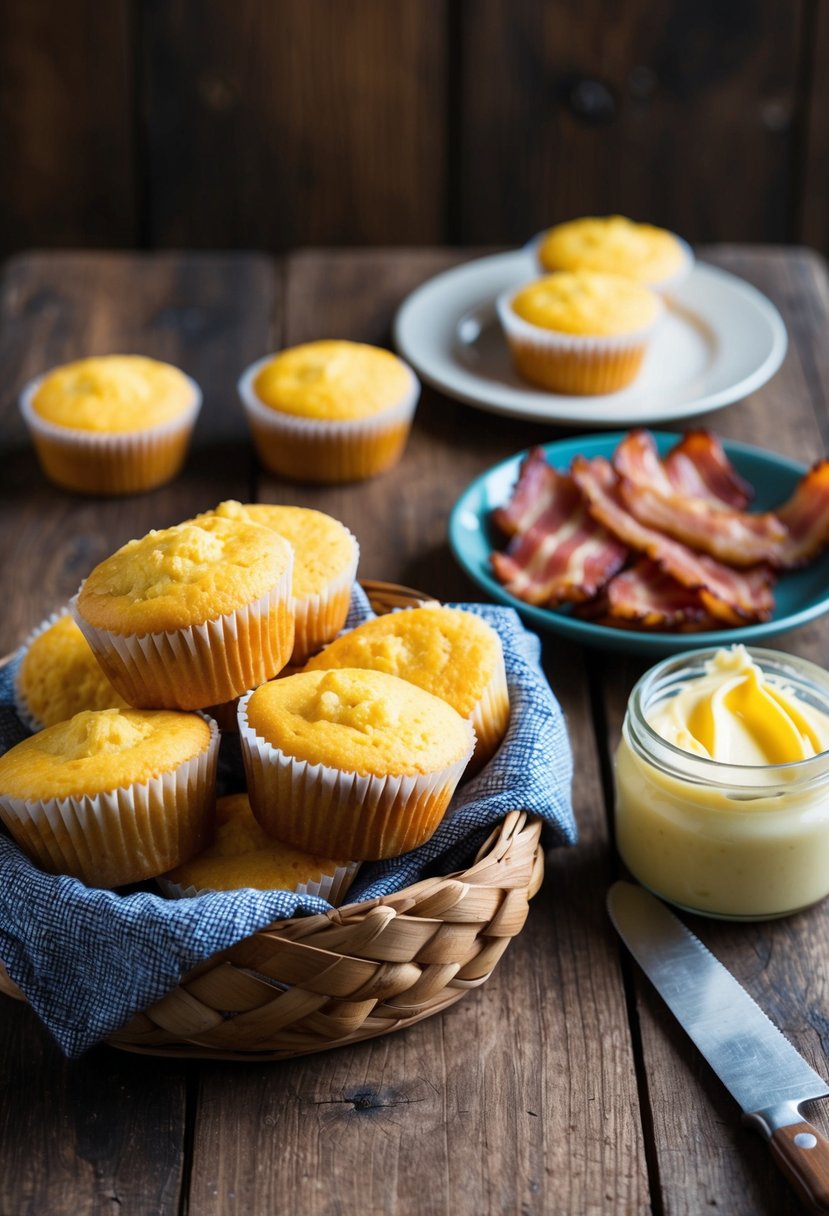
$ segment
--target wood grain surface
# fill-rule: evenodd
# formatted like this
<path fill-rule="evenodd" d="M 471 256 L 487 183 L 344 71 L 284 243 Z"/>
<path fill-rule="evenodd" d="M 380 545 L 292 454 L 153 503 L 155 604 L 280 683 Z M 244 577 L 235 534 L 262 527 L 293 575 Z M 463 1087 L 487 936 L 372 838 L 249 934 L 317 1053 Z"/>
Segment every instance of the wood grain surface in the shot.
<path fill-rule="evenodd" d="M 486 984 L 443 1013 L 399 1033 L 349 1048 L 277 1064 L 141 1060 L 101 1045 L 72 1065 L 62 1059 L 30 1009 L 0 997 L 0 1207 L 3 1216 L 90 1213 L 272 1213 L 502 1213 L 794 1213 L 798 1207 L 760 1140 L 739 1125 L 739 1111 L 621 951 L 604 912 L 604 892 L 619 868 L 612 848 L 610 765 L 628 692 L 644 664 L 587 650 L 544 638 L 544 667 L 567 716 L 575 759 L 574 803 L 581 836 L 577 847 L 553 852 L 527 923 Z M 8 576 L 0 606 L 0 647 L 7 649 L 72 592 L 93 563 L 129 536 L 176 521 L 227 497 L 315 506 L 342 518 L 360 539 L 362 574 L 422 587 L 442 599 L 479 598 L 446 548 L 446 512 L 467 483 L 491 464 L 531 444 L 572 433 L 482 413 L 425 389 L 409 445 L 398 471 L 358 485 L 309 488 L 263 475 L 254 462 L 233 385 L 246 363 L 280 345 L 326 334 L 388 344 L 394 309 L 410 289 L 460 258 L 447 250 L 386 250 L 305 251 L 275 262 L 253 255 L 40 254 L 16 258 L 0 279 L 0 561 Z M 134 498 L 98 501 L 64 494 L 42 481 L 15 409 L 16 392 L 28 377 L 67 357 L 129 349 L 171 359 L 202 383 L 206 400 L 186 469 L 173 485 Z M 720 432 L 807 461 L 829 448 L 829 358 L 823 337 L 829 316 L 824 263 L 808 252 L 718 248 L 704 255 L 757 284 L 781 308 L 789 329 L 790 350 L 778 376 L 747 400 L 706 420 Z M 820 1073 L 826 1065 L 829 934 L 819 909 L 783 921 L 743 926 L 694 921 L 698 931 Z M 781 639 L 783 647 L 825 662 L 829 625 L 817 623 Z M 817 1103 L 808 1114 L 827 1133 L 829 1117 Z"/>

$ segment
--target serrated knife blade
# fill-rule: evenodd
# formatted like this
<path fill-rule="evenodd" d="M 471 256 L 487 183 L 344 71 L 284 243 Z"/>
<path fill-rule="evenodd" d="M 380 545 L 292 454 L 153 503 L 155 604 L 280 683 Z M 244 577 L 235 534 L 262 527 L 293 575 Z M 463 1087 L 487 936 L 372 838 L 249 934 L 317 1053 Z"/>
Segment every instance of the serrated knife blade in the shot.
<path fill-rule="evenodd" d="M 799 1113 L 800 1103 L 829 1095 L 829 1084 L 811 1068 L 738 982 L 691 931 L 653 895 L 635 884 L 619 881 L 610 888 L 607 899 L 609 916 L 623 941 L 686 1032 L 743 1110 L 743 1119 L 767 1138 L 776 1162 L 808 1206 L 815 1212 L 829 1212 L 829 1141 Z"/>

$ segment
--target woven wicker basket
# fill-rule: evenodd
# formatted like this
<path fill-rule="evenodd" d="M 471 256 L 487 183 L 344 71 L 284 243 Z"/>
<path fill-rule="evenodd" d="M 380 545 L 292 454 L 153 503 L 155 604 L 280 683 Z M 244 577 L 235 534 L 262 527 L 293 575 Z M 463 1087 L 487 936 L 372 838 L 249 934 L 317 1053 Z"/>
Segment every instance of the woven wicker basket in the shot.
<path fill-rule="evenodd" d="M 109 1038 L 111 1046 L 152 1055 L 237 1060 L 279 1059 L 333 1048 L 401 1029 L 449 1006 L 485 980 L 526 919 L 529 901 L 544 877 L 539 821 L 518 810 L 509 813 L 481 848 L 474 863 L 465 871 L 424 880 L 388 897 L 340 907 L 325 914 L 277 922 L 207 960 L 184 977 L 180 985 Z M 432 602 L 414 590 L 383 583 L 363 582 L 375 612 Z M 21 995 L 0 964 L 0 991 L 13 996 Z"/>

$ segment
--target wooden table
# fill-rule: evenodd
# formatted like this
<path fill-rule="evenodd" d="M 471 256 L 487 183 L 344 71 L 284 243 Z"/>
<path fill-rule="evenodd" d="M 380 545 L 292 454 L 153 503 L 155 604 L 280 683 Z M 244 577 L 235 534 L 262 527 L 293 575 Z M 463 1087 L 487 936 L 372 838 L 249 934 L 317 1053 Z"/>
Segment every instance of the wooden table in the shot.
<path fill-rule="evenodd" d="M 756 1135 L 740 1126 L 738 1109 L 621 950 L 604 911 L 604 894 L 618 868 L 611 842 L 610 760 L 628 692 L 645 664 L 584 651 L 548 636 L 544 654 L 549 679 L 569 718 L 576 765 L 574 796 L 581 843 L 553 854 L 526 927 L 485 985 L 442 1014 L 401 1032 L 350 1048 L 278 1064 L 231 1064 L 132 1057 L 102 1045 L 68 1065 L 27 1007 L 0 997 L 0 1211 L 4 1216 L 102 1213 L 424 1213 L 791 1213 L 799 1209 Z M 256 468 L 233 386 L 241 368 L 267 350 L 324 335 L 387 343 L 393 309 L 412 287 L 472 253 L 467 250 L 299 252 L 276 263 L 259 255 L 32 254 L 8 263 L 0 288 L 0 360 L 2 395 L 0 654 L 20 643 L 29 629 L 69 596 L 92 565 L 131 537 L 178 521 L 227 497 L 313 505 L 343 520 L 361 540 L 363 576 L 409 583 L 443 598 L 478 598 L 446 548 L 447 512 L 464 485 L 498 459 L 567 432 L 479 412 L 426 391 L 400 471 L 360 485 L 316 489 L 276 481 Z M 110 351 L 136 351 L 171 360 L 195 376 L 205 390 L 205 406 L 186 471 L 174 484 L 140 497 L 100 501 L 68 496 L 43 481 L 16 411 L 16 391 L 29 376 L 66 359 Z M 829 449 L 829 302 L 823 263 L 805 251 L 718 248 L 703 255 L 752 281 L 776 302 L 789 326 L 790 348 L 783 368 L 767 386 L 740 404 L 707 420 L 724 436 L 748 440 L 806 462 Z M 695 921 L 694 926 L 819 1072 L 829 1072 L 829 934 L 825 907 L 783 921 L 749 925 Z M 829 620 L 788 635 L 779 645 L 820 662 L 829 660 Z M 829 1134 L 829 1108 L 815 1104 L 812 1117 Z"/>

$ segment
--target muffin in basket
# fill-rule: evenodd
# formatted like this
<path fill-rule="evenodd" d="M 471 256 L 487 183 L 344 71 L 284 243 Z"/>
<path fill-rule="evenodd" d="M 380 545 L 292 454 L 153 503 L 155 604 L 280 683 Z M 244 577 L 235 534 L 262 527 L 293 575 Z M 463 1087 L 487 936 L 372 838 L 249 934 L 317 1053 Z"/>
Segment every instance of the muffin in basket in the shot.
<path fill-rule="evenodd" d="M 295 638 L 291 664 L 299 665 L 337 635 L 345 623 L 359 558 L 359 546 L 351 532 L 339 521 L 320 511 L 291 505 L 249 504 L 228 501 L 220 504 L 212 513 L 226 518 L 239 519 L 271 528 L 290 543 L 294 551 L 292 590 L 292 609 L 294 614 Z"/>
<path fill-rule="evenodd" d="M 507 291 L 497 298 L 497 311 L 517 373 L 531 383 L 556 393 L 582 395 L 612 393 L 628 385 L 638 374 L 649 340 L 665 308 L 658 294 L 629 277 L 585 271 L 566 272 L 561 271 Z"/>
<path fill-rule="evenodd" d="M 413 608 L 373 618 L 338 638 L 307 663 L 306 670 L 321 670 L 343 667 L 370 668 L 404 678 L 449 703 L 462 717 L 470 719 L 476 735 L 476 748 L 470 767 L 474 772 L 488 761 L 502 740 L 508 724 L 510 708 L 502 646 L 497 632 L 478 615 L 461 609 L 432 606 Z"/>
<path fill-rule="evenodd" d="M 239 380 L 239 392 L 259 457 L 266 468 L 283 477 L 316 482 L 343 482 L 366 478 L 385 471 L 398 462 L 406 443 L 419 394 L 419 382 L 407 364 L 386 350 L 369 345 L 341 340 L 321 340 L 291 348 L 253 363 Z"/>
<path fill-rule="evenodd" d="M 80 711 L 110 708 L 126 708 L 128 704 L 112 686 L 69 611 L 54 614 L 34 630 L 24 645 L 24 655 L 15 677 L 14 688 L 15 708 L 20 719 L 33 731 L 64 721 Z"/>
<path fill-rule="evenodd" d="M 426 841 L 436 829 L 475 747 L 472 725 L 441 699 L 400 678 L 378 671 L 344 668 L 335 670 L 302 672 L 269 682 L 242 697 L 239 704 L 239 729 L 250 800 L 255 816 L 269 834 L 302 850 L 362 860 L 390 857 L 411 850 Z"/>
<path fill-rule="evenodd" d="M 72 602 L 73 615 L 115 688 L 132 705 L 147 708 L 195 709 L 228 701 L 277 674 L 290 658 L 294 640 L 291 588 L 293 553 L 288 542 L 271 530 L 239 520 L 207 516 L 132 540 L 93 569 Z"/>
<path fill-rule="evenodd" d="M 186 897 L 210 890 L 218 891 L 251 888 L 263 890 L 282 889 L 320 896 L 333 904 L 341 902 L 358 868 L 358 864 L 308 854 L 282 844 L 266 834 L 254 817 L 246 793 L 237 793 L 220 798 L 216 805 L 216 832 L 214 841 L 202 852 L 157 879 L 161 889 L 172 897 Z"/>
<path fill-rule="evenodd" d="M 91 886 L 118 886 L 161 874 L 205 847 L 212 835 L 218 738 L 216 724 L 200 715 L 158 711 L 109 709 L 83 712 L 25 739 L 0 757 L 0 818 L 21 848 L 40 867 L 52 873 L 73 875 Z"/>
<path fill-rule="evenodd" d="M 96 495 L 122 495 L 151 489 L 173 478 L 182 466 L 201 401 L 201 390 L 187 375 L 169 364 L 136 355 L 111 355 L 84 359 L 61 366 L 29 383 L 21 393 L 20 408 L 32 438 L 44 473 L 59 486 L 81 493 Z"/>
<path fill-rule="evenodd" d="M 640 223 L 615 215 L 606 217 L 585 217 L 558 224 L 541 234 L 536 243 L 536 252 L 541 269 L 545 272 L 585 270 L 625 275 L 661 291 L 678 285 L 689 273 L 693 264 L 693 255 L 688 245 L 673 233 L 650 224 Z"/>

